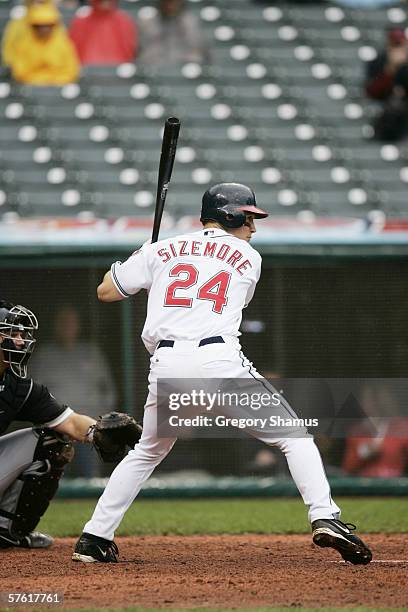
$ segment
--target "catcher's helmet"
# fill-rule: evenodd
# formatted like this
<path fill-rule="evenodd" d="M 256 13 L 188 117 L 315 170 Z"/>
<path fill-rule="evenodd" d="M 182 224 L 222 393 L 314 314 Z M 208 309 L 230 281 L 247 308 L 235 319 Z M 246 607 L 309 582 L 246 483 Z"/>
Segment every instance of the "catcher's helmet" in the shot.
<path fill-rule="evenodd" d="M 34 337 L 34 331 L 38 329 L 38 322 L 36 317 L 33 312 L 23 306 L 0 301 L 0 336 L 3 340 L 0 347 L 4 355 L 4 361 L 9 364 L 12 371 L 19 377 L 24 378 L 27 376 L 27 363 L 34 349 L 36 341 Z M 20 341 L 16 343 L 16 336 L 18 336 Z"/>
<path fill-rule="evenodd" d="M 244 225 L 246 218 L 246 214 L 250 214 L 259 219 L 267 217 L 268 213 L 257 207 L 256 202 L 255 195 L 252 189 L 245 185 L 237 183 L 221 183 L 212 186 L 203 194 L 202 205 L 200 221 L 211 220 L 215 221 L 227 228 L 238 228 Z"/>

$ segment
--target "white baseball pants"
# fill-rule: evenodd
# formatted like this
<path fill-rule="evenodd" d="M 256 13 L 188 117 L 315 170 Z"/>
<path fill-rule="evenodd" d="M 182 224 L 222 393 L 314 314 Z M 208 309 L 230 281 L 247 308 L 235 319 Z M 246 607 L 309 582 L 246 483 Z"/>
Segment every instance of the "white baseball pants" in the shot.
<path fill-rule="evenodd" d="M 138 494 L 143 484 L 150 476 L 155 468 L 166 456 L 176 442 L 176 438 L 157 438 L 156 427 L 157 379 L 186 378 L 220 378 L 221 371 L 223 377 L 233 379 L 261 377 L 249 361 L 244 357 L 237 338 L 224 338 L 225 344 L 209 344 L 198 348 L 198 342 L 175 341 L 174 347 L 164 347 L 157 349 L 152 357 L 149 378 L 149 392 L 145 407 L 142 438 L 113 471 L 104 492 L 98 502 L 91 519 L 84 527 L 84 531 L 109 540 L 113 540 L 115 531 L 119 525 L 125 513 Z M 265 437 L 264 432 L 251 429 L 248 433 L 270 445 L 278 446 L 285 455 L 291 475 L 309 511 L 309 522 L 324 518 L 339 518 L 340 510 L 331 497 L 330 489 L 319 452 L 311 436 L 277 438 Z M 225 416 L 233 416 L 232 411 Z"/>

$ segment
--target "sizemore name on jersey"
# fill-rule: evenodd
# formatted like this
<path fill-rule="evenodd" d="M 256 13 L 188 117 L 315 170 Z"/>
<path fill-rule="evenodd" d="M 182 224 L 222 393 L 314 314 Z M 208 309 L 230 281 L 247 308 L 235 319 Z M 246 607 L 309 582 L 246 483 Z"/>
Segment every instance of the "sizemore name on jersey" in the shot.
<path fill-rule="evenodd" d="M 223 261 L 229 266 L 236 269 L 239 274 L 243 275 L 248 267 L 254 267 L 249 259 L 245 259 L 241 249 L 233 249 L 232 245 L 224 242 L 219 243 L 208 240 L 204 243 L 202 240 L 190 239 L 185 240 L 169 241 L 168 248 L 162 248 L 157 251 L 157 255 L 162 258 L 162 262 L 166 263 L 174 258 L 190 256 L 201 257 L 210 257 Z M 203 235 L 211 235 L 214 231 L 206 230 Z M 196 232 L 201 237 L 203 232 Z"/>
<path fill-rule="evenodd" d="M 111 276 L 117 290 L 125 298 L 143 289 L 148 290 L 148 302 L 147 315 L 142 338 L 147 349 L 152 355 L 160 339 L 179 340 L 193 340 L 220 335 L 238 337 L 243 308 L 247 306 L 252 298 L 261 272 L 261 256 L 251 245 L 220 228 L 211 228 L 144 245 L 124 262 L 115 262 L 111 268 Z M 185 318 L 186 308 L 191 312 Z"/>

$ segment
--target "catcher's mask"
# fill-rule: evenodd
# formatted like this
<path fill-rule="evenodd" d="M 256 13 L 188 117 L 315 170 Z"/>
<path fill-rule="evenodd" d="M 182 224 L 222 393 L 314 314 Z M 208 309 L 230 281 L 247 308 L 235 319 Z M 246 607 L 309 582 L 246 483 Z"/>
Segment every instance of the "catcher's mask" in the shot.
<path fill-rule="evenodd" d="M 27 363 L 34 349 L 36 341 L 34 337 L 34 333 L 38 328 L 38 322 L 36 317 L 33 312 L 23 306 L 10 304 L 0 301 L 0 337 L 2 341 L 0 348 L 3 352 L 5 363 L 9 364 L 10 368 L 14 374 L 21 378 L 26 378 L 27 374 Z"/>

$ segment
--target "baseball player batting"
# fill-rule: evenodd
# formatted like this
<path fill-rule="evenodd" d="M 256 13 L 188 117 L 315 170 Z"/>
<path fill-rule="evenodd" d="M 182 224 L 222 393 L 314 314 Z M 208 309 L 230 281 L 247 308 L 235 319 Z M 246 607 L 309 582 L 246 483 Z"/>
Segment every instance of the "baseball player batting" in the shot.
<path fill-rule="evenodd" d="M 140 436 L 140 429 L 130 416 L 119 413 L 111 413 L 96 420 L 76 412 L 69 407 L 58 402 L 49 392 L 47 388 L 27 377 L 28 362 L 36 344 L 35 334 L 38 328 L 38 322 L 34 312 L 23 306 L 0 301 L 0 434 L 4 433 L 12 422 L 18 421 L 31 422 L 35 427 L 25 428 L 0 437 L 0 548 L 16 547 L 23 548 L 48 548 L 53 542 L 52 537 L 34 530 L 55 494 L 65 466 L 72 460 L 74 453 L 72 441 L 93 443 L 100 456 L 108 461 L 124 456 L 127 445 L 133 446 Z"/>
<path fill-rule="evenodd" d="M 243 309 L 252 299 L 261 270 L 261 256 L 249 243 L 255 230 L 255 221 L 267 217 L 267 213 L 258 207 L 253 190 L 243 184 L 223 183 L 212 186 L 203 196 L 201 214 L 202 230 L 144 245 L 124 262 L 115 262 L 98 287 L 98 298 L 105 303 L 128 298 L 143 289 L 148 291 L 147 315 L 142 335 L 143 342 L 151 355 L 148 396 L 146 401 L 141 439 L 115 469 L 93 513 L 75 547 L 72 560 L 86 562 L 117 562 L 119 552 L 114 540 L 114 534 L 126 511 L 156 467 L 166 456 L 176 442 L 176 438 L 159 438 L 157 434 L 157 379 L 220 378 L 220 361 L 223 365 L 222 376 L 231 379 L 263 379 L 242 352 L 239 341 L 239 329 Z M 291 474 L 304 501 L 308 507 L 314 542 L 321 547 L 331 547 L 337 550 L 345 560 L 355 564 L 368 564 L 373 557 L 369 549 L 352 531 L 356 526 L 340 522 L 340 508 L 333 502 L 319 452 L 312 438 L 305 430 L 292 437 L 285 437 L 277 431 L 274 438 L 261 430 L 251 429 L 248 433 L 269 444 L 279 447 L 285 454 Z"/>

